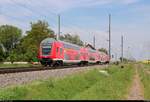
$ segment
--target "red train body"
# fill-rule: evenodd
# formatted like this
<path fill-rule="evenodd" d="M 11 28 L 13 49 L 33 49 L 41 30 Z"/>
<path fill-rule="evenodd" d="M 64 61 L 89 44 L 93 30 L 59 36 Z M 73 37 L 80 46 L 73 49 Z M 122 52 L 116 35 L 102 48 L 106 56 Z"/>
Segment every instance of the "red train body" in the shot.
<path fill-rule="evenodd" d="M 108 55 L 105 54 L 96 50 L 91 49 L 84 47 L 80 47 L 74 44 L 69 43 L 61 41 L 58 41 L 54 39 L 50 38 L 47 38 L 43 40 L 40 45 L 38 54 L 38 58 L 40 61 L 42 65 L 55 65 L 72 64 L 77 64 L 82 65 L 80 64 L 97 63 L 109 63 L 109 59 Z"/>

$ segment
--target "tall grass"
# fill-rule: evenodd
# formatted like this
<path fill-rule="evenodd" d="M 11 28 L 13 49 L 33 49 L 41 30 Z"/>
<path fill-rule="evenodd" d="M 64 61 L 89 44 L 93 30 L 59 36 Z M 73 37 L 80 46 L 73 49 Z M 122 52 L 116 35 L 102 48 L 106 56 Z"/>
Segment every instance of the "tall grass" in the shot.
<path fill-rule="evenodd" d="M 78 99 L 124 99 L 128 89 L 129 85 L 131 82 L 133 70 L 131 65 L 126 65 L 125 68 L 121 69 L 120 67 L 116 66 L 111 66 L 107 69 L 104 69 L 109 72 L 109 76 L 106 76 L 101 73 L 100 73 L 98 69 L 94 69 L 94 70 L 83 73 L 72 75 L 66 77 L 61 79 L 57 79 L 41 80 L 33 82 L 30 84 L 13 87 L 10 88 L 0 89 L 0 99 L 2 100 L 6 100 L 6 99 L 10 100 L 19 99 L 24 100 L 28 99 L 33 100 L 31 99 L 42 100 L 42 99 L 45 100 L 55 99 L 59 100 L 73 99 L 71 100 Z"/>
<path fill-rule="evenodd" d="M 31 67 L 36 65 L 28 64 L 0 64 L 0 68 L 12 68 L 16 67 L 14 68 L 19 67 Z"/>
<path fill-rule="evenodd" d="M 144 97 L 147 101 L 148 100 L 150 99 L 150 73 L 145 72 L 148 71 L 150 72 L 150 65 L 146 64 L 143 64 L 142 68 L 138 68 L 138 73 L 139 71 L 140 78 L 143 84 L 144 88 Z"/>
<path fill-rule="evenodd" d="M 88 99 L 92 100 L 97 99 L 112 100 L 117 99 L 117 100 L 126 99 L 126 95 L 128 94 L 128 90 L 130 86 L 132 79 L 134 70 L 133 72 L 133 69 L 131 65 L 129 66 L 125 66 L 125 68 L 123 69 L 121 69 L 115 66 L 112 67 L 112 69 L 107 69 L 110 74 L 110 76 L 108 77 L 101 76 L 101 80 L 87 90 L 86 90 L 83 92 L 79 94 L 72 98 L 75 99 Z"/>

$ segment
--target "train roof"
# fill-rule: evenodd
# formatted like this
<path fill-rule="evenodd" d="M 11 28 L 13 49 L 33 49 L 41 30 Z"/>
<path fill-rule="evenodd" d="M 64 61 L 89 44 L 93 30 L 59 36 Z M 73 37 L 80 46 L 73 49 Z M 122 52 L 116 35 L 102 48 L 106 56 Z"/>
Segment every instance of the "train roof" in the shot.
<path fill-rule="evenodd" d="M 80 46 L 78 46 L 78 45 L 67 42 L 59 40 L 55 40 L 54 38 L 48 38 L 44 39 L 41 43 L 41 44 L 46 43 L 52 43 L 56 41 L 66 44 L 71 45 L 78 47 L 82 47 Z"/>
<path fill-rule="evenodd" d="M 59 40 L 58 39 L 59 42 L 70 45 L 78 47 L 82 47 L 81 46 L 68 42 L 63 41 Z"/>
<path fill-rule="evenodd" d="M 44 39 L 41 43 L 41 44 L 46 43 L 51 43 L 55 41 L 57 41 L 53 38 L 48 38 Z"/>

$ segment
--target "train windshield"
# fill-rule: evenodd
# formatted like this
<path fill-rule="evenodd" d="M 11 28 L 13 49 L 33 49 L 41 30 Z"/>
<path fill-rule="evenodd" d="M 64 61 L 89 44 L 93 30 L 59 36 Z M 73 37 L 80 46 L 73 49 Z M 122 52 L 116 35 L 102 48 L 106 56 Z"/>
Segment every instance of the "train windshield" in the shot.
<path fill-rule="evenodd" d="M 43 45 L 42 48 L 42 55 L 46 56 L 50 55 L 51 51 L 51 44 L 47 45 Z"/>

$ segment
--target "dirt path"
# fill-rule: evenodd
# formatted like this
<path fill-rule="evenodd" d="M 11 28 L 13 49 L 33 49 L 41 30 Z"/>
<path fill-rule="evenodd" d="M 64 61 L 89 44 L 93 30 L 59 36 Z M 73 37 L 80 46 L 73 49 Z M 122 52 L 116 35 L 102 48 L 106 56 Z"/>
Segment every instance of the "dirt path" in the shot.
<path fill-rule="evenodd" d="M 141 67 L 136 65 L 135 65 L 134 69 L 135 67 L 135 73 L 133 81 L 131 87 L 128 98 L 128 100 L 144 100 L 144 96 L 143 89 L 139 76 L 137 69 L 139 67 Z"/>

